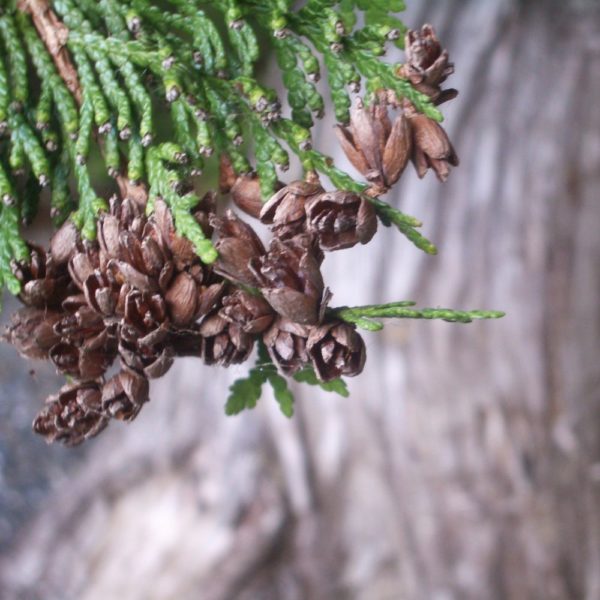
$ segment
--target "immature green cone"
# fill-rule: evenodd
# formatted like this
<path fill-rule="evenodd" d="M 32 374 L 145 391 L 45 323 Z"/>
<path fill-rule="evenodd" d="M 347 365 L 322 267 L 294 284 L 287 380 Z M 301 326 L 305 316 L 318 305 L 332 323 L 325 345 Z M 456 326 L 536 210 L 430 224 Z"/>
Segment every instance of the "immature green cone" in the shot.
<path fill-rule="evenodd" d="M 315 235 L 322 250 L 332 251 L 352 247 L 358 243 L 365 244 L 372 239 L 377 229 L 377 216 L 372 204 L 365 198 L 351 192 L 340 191 L 323 193 L 313 198 L 306 206 L 307 230 Z"/>
<path fill-rule="evenodd" d="M 304 231 L 306 216 L 306 204 L 324 192 L 320 184 L 299 180 L 287 185 L 273 195 L 266 204 L 264 204 L 260 213 L 260 218 L 263 223 L 271 225 L 271 229 L 275 235 L 281 239 L 287 239 Z"/>
<path fill-rule="evenodd" d="M 311 360 L 316 373 L 320 380 L 329 381 L 343 376 L 355 376 L 362 372 L 366 358 L 366 351 L 364 341 L 351 325 L 338 321 L 332 321 L 311 329 L 306 346 L 307 353 Z"/>
<path fill-rule="evenodd" d="M 62 388 L 58 394 L 50 396 L 46 401 L 46 405 L 33 422 L 33 430 L 44 437 L 48 443 L 58 441 L 70 446 L 78 445 L 85 440 L 95 436 L 107 426 L 109 419 L 102 408 L 101 397 L 101 387 L 99 383 L 93 381 L 66 385 Z"/>
<path fill-rule="evenodd" d="M 350 127 L 338 125 L 335 129 L 337 137 L 344 152 L 355 168 L 369 181 L 383 191 L 393 186 L 401 176 L 410 158 L 412 142 L 409 125 L 403 112 L 398 113 L 392 125 L 387 113 L 387 106 L 380 101 L 366 107 L 359 98 L 350 111 Z"/>
<path fill-rule="evenodd" d="M 433 169 L 440 181 L 445 182 L 449 177 L 451 166 L 458 167 L 459 159 L 444 129 L 436 122 L 422 114 L 412 114 L 409 119 L 413 133 L 414 143 L 412 160 L 419 178 L 423 178 L 429 169 Z"/>

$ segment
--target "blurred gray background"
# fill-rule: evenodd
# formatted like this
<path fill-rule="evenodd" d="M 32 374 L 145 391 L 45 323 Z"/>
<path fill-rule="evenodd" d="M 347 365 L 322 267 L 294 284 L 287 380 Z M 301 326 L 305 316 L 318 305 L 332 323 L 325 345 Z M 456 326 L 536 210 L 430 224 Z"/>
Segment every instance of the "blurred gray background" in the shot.
<path fill-rule="evenodd" d="M 502 309 L 509 314 L 504 320 L 465 326 L 428 322 L 390 323 L 382 333 L 366 335 L 369 356 L 364 375 L 352 382 L 349 400 L 298 387 L 295 419 L 285 420 L 267 390 L 254 412 L 227 419 L 222 411 L 229 383 L 246 372 L 246 365 L 229 369 L 204 368 L 193 360 L 182 360 L 152 388 L 152 401 L 130 427 L 118 423 L 83 448 L 48 447 L 30 432 L 30 423 L 43 398 L 60 384 L 48 366 L 25 363 L 7 345 L 0 346 L 0 598 L 8 600 L 345 600 L 559 600 L 600 598 L 600 114 L 600 6 L 597 1 L 453 0 L 407 0 L 406 23 L 413 27 L 432 22 L 458 68 L 450 83 L 461 96 L 445 108 L 446 126 L 463 162 L 445 186 L 430 175 L 422 183 L 409 171 L 388 200 L 424 221 L 426 234 L 441 249 L 438 257 L 423 256 L 395 231 L 381 229 L 371 245 L 328 256 L 323 269 L 337 305 L 413 299 L 423 306 Z M 331 119 L 322 121 L 315 144 L 350 169 L 335 144 Z M 6 301 L 3 319 L 16 304 Z"/>

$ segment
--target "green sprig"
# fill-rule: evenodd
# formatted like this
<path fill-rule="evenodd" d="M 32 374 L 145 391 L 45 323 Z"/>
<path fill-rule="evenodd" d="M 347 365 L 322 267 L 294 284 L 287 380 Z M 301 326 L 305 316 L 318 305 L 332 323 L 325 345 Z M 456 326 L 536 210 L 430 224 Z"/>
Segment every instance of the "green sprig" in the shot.
<path fill-rule="evenodd" d="M 353 307 L 341 307 L 330 310 L 332 315 L 344 321 L 355 325 L 365 330 L 376 331 L 383 329 L 384 325 L 375 319 L 412 319 L 443 320 L 448 322 L 468 324 L 476 320 L 500 319 L 505 316 L 505 312 L 495 311 L 484 311 L 478 310 L 464 311 L 442 308 L 429 308 L 419 309 L 413 308 L 417 303 L 410 301 L 402 301 L 393 303 Z"/>

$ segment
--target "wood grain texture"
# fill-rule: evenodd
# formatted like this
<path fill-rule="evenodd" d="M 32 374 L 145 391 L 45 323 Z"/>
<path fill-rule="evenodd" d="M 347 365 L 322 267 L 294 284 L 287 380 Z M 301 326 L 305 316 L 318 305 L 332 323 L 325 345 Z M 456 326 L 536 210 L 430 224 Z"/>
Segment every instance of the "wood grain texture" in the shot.
<path fill-rule="evenodd" d="M 364 375 L 352 383 L 352 398 L 342 399 L 299 388 L 296 418 L 286 421 L 267 392 L 254 412 L 233 419 L 223 417 L 224 389 L 246 369 L 216 370 L 186 359 L 153 386 L 153 400 L 131 427 L 115 426 L 94 442 L 81 467 L 60 483 L 0 563 L 2 598 L 97 600 L 120 597 L 130 600 L 332 600 L 451 600 L 594 599 L 600 597 L 600 310 L 600 110 L 600 8 L 589 2 L 560 3 L 495 0 L 433 0 L 409 3 L 408 23 L 433 22 L 458 68 L 451 84 L 462 93 L 446 110 L 446 125 L 463 163 L 442 187 L 431 174 L 422 183 L 410 172 L 393 197 L 399 207 L 425 221 L 425 232 L 441 249 L 438 257 L 423 256 L 393 230 L 380 231 L 371 245 L 327 257 L 324 273 L 334 292 L 334 305 L 414 299 L 421 305 L 501 309 L 509 314 L 503 321 L 462 326 L 428 322 L 400 323 L 366 336 L 369 358 Z M 331 122 L 324 122 L 316 147 L 337 155 Z"/>

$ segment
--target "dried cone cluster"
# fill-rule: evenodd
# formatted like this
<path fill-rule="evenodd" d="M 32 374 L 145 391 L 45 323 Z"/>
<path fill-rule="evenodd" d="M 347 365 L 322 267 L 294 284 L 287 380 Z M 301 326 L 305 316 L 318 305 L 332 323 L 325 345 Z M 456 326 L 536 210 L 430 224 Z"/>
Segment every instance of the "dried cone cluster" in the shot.
<path fill-rule="evenodd" d="M 226 345 L 217 334 L 207 335 L 201 330 L 205 320 L 214 318 L 221 307 L 221 300 L 226 290 L 226 281 L 200 262 L 190 242 L 175 233 L 170 212 L 162 201 L 157 200 L 153 216 L 147 219 L 141 207 L 129 200 L 122 202 L 112 199 L 110 212 L 99 216 L 97 243 L 83 242 L 69 221 L 54 235 L 47 253 L 36 247 L 31 247 L 31 264 L 15 267 L 15 273 L 22 283 L 21 300 L 28 306 L 14 314 L 6 336 L 22 354 L 32 358 L 47 358 L 72 382 L 50 398 L 34 423 L 34 429 L 51 441 L 60 440 L 72 446 L 101 431 L 112 417 L 127 421 L 135 418 L 148 398 L 149 379 L 160 377 L 168 371 L 177 355 L 214 356 L 215 336 Z M 200 224 L 207 221 L 214 208 L 213 197 L 207 196 L 200 205 L 196 216 Z M 105 374 L 118 358 L 121 369 L 110 378 Z M 248 340 L 243 355 L 235 357 L 241 361 L 250 352 L 253 342 Z"/>
<path fill-rule="evenodd" d="M 47 251 L 32 245 L 30 263 L 14 267 L 22 286 L 21 300 L 26 306 L 13 315 L 5 337 L 26 357 L 51 360 L 59 372 L 70 378 L 70 383 L 46 400 L 46 405 L 34 421 L 34 430 L 49 440 L 75 445 L 103 430 L 112 418 L 130 422 L 149 399 L 149 380 L 165 375 L 177 356 L 196 356 L 211 366 L 240 363 L 249 358 L 257 339 L 263 339 L 277 365 L 288 375 L 311 363 L 322 380 L 360 373 L 365 361 L 364 343 L 351 326 L 325 317 L 328 295 L 320 270 L 324 250 L 342 248 L 371 239 L 377 225 L 371 205 L 351 194 L 327 193 L 317 185 L 297 181 L 281 191 L 263 206 L 264 220 L 272 224 L 275 236 L 267 250 L 251 226 L 230 211 L 217 216 L 213 194 L 206 195 L 194 215 L 208 237 L 214 234 L 219 259 L 211 266 L 201 263 L 189 241 L 176 234 L 169 209 L 161 199 L 156 201 L 153 215 L 147 218 L 143 207 L 130 200 L 111 199 L 109 212 L 98 217 L 97 242 L 82 241 L 73 224 L 67 222 L 54 236 Z M 110 377 L 106 372 L 117 362 L 120 368 Z M 333 331 L 326 339 L 319 332 Z"/>
<path fill-rule="evenodd" d="M 372 184 L 366 196 L 346 191 L 325 191 L 315 176 L 283 186 L 263 205 L 257 174 L 235 174 L 226 155 L 221 159 L 220 191 L 229 193 L 237 207 L 269 226 L 273 236 L 267 248 L 250 225 L 230 211 L 217 215 L 214 194 L 206 194 L 193 213 L 206 237 L 213 237 L 219 258 L 211 266 L 201 263 L 191 242 L 176 233 L 169 208 L 158 198 L 151 216 L 146 216 L 145 207 L 129 199 L 111 199 L 109 212 L 99 216 L 96 242 L 83 241 L 69 221 L 54 235 L 47 252 L 32 244 L 29 263 L 13 266 L 22 287 L 20 298 L 25 307 L 15 314 L 5 336 L 26 357 L 50 360 L 70 381 L 57 394 L 50 396 L 34 422 L 34 430 L 49 440 L 74 445 L 103 431 L 111 419 L 132 421 L 149 398 L 149 380 L 163 376 L 179 356 L 196 356 L 209 365 L 242 363 L 249 357 L 257 340 L 262 340 L 273 361 L 284 374 L 294 374 L 310 363 L 321 381 L 360 374 L 365 362 L 365 344 L 353 326 L 336 319 L 327 309 L 330 296 L 320 270 L 325 253 L 369 242 L 377 230 L 377 216 L 370 196 L 378 196 L 396 183 L 411 159 L 421 178 L 431 167 L 442 181 L 459 161 L 443 129 L 405 100 L 399 101 L 393 93 L 382 89 L 368 107 L 359 101 L 353 106 L 349 127 L 337 127 L 338 139 L 351 162 Z M 455 90 L 441 90 L 441 85 L 454 70 L 431 27 L 426 25 L 420 32 L 409 31 L 406 38 L 407 60 L 398 73 L 438 104 L 456 96 Z"/>
<path fill-rule="evenodd" d="M 216 245 L 220 255 L 213 269 L 229 280 L 258 290 L 261 297 L 253 297 L 240 291 L 223 301 L 222 315 L 237 315 L 237 322 L 244 326 L 244 331 L 262 332 L 262 339 L 273 361 L 284 374 L 292 375 L 310 362 L 321 380 L 328 381 L 343 375 L 354 376 L 362 371 L 366 356 L 364 342 L 352 326 L 327 316 L 326 310 L 330 294 L 324 283 L 320 268 L 325 252 L 347 248 L 372 240 L 377 228 L 377 216 L 369 200 L 354 193 L 341 191 L 326 192 L 317 181 L 295 181 L 281 188 L 256 213 L 256 179 L 245 175 L 235 179 L 235 184 L 230 187 L 235 204 L 250 215 L 257 216 L 274 234 L 266 250 L 250 227 L 230 213 L 211 221 L 218 233 Z M 222 181 L 227 179 L 228 163 L 222 165 Z M 325 340 L 325 331 L 336 331 Z"/>
<path fill-rule="evenodd" d="M 423 178 L 429 169 L 433 169 L 440 181 L 446 181 L 452 166 L 458 166 L 459 159 L 445 131 L 436 121 L 417 111 L 410 101 L 406 99 L 399 101 L 393 93 L 383 90 L 377 94 L 374 102 L 366 108 L 360 98 L 351 109 L 349 126 L 336 126 L 336 133 L 343 150 L 354 167 L 370 182 L 375 196 L 384 193 L 398 181 L 410 160 L 414 165 L 419 177 Z M 430 97 L 434 104 L 439 105 L 456 97 L 458 93 L 455 89 L 442 90 L 441 85 L 455 70 L 447 51 L 443 49 L 431 25 L 424 25 L 420 31 L 408 31 L 405 42 L 407 62 L 399 68 L 398 75 L 409 80 L 418 91 Z M 390 108 L 397 113 L 392 122 L 389 115 Z"/>

